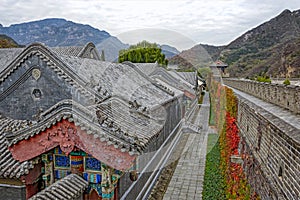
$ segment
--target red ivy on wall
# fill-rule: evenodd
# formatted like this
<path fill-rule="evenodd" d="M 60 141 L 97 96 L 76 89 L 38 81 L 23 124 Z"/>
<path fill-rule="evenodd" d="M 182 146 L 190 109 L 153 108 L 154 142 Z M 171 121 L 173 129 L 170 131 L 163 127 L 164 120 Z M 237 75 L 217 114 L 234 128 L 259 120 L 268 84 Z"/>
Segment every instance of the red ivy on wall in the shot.
<path fill-rule="evenodd" d="M 218 99 L 213 101 L 211 101 L 212 105 L 213 111 L 215 114 L 215 119 L 217 127 L 219 130 L 220 136 L 219 141 L 220 145 L 221 161 L 220 167 L 224 178 L 226 198 L 229 199 L 238 199 L 242 200 L 249 199 L 258 199 L 252 195 L 251 196 L 250 187 L 244 174 L 241 164 L 231 163 L 231 156 L 239 154 L 238 150 L 238 146 L 240 141 L 239 132 L 236 122 L 237 113 L 238 109 L 238 101 L 232 90 L 216 82 L 212 84 L 214 91 L 212 95 L 213 99 Z"/>

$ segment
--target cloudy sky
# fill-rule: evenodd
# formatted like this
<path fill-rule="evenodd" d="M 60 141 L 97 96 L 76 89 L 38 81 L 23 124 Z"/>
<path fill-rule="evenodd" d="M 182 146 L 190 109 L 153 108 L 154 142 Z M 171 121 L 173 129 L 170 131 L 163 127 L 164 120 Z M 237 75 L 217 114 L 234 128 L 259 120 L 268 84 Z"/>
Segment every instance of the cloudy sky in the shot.
<path fill-rule="evenodd" d="M 105 30 L 112 35 L 116 36 L 126 43 L 134 43 L 142 39 L 146 39 L 153 42 L 166 43 L 175 46 L 179 49 L 185 49 L 199 43 L 218 45 L 227 44 L 243 33 L 272 18 L 280 13 L 285 9 L 295 10 L 300 9 L 300 0 L 121 0 L 25 0 L 0 0 L 0 23 L 4 26 L 47 18 L 64 18 L 79 23 L 88 24 L 101 30 Z"/>

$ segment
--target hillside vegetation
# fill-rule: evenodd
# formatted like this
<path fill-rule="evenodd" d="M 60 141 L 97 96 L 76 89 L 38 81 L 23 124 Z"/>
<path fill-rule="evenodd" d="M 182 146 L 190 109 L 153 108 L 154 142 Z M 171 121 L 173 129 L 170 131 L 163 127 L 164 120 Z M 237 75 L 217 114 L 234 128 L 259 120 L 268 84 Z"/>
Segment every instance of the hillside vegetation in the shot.
<path fill-rule="evenodd" d="M 200 44 L 195 46 L 188 50 L 183 51 L 179 54 L 169 59 L 169 63 L 178 65 L 180 69 L 197 69 L 203 67 L 209 67 L 212 62 L 218 58 L 220 53 L 223 49 L 225 47 L 221 46 L 220 47 L 209 45 L 204 44 Z"/>
<path fill-rule="evenodd" d="M 294 11 L 285 10 L 277 16 L 240 36 L 229 44 L 225 46 L 197 45 L 190 49 L 182 52 L 178 55 L 170 59 L 170 63 L 179 65 L 179 66 L 188 68 L 192 66 L 199 68 L 200 67 L 206 67 L 210 65 L 210 61 L 216 61 L 218 58 L 229 65 L 228 71 L 229 71 L 231 77 L 244 77 L 253 78 L 259 76 L 282 77 L 300 77 L 300 10 Z"/>
<path fill-rule="evenodd" d="M 20 47 L 13 39 L 5 35 L 0 34 L 0 48 L 15 48 Z"/>
<path fill-rule="evenodd" d="M 251 77 L 259 75 L 266 75 L 274 77 L 300 77 L 300 20 L 300 10 L 292 12 L 288 10 L 285 10 L 278 16 L 247 32 L 235 40 L 225 47 L 220 56 L 223 61 L 230 65 L 229 70 L 231 76 L 246 77 Z"/>

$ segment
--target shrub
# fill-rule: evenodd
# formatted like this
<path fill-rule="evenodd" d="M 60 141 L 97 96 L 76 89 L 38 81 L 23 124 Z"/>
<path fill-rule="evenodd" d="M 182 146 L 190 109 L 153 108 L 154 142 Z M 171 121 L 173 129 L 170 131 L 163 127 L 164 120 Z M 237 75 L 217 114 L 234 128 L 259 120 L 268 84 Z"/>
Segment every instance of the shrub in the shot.
<path fill-rule="evenodd" d="M 290 85 L 290 80 L 289 79 L 285 79 L 283 83 L 283 84 L 288 85 Z"/>
<path fill-rule="evenodd" d="M 260 82 L 264 82 L 271 83 L 271 79 L 267 76 L 258 76 L 256 79 L 256 81 Z"/>

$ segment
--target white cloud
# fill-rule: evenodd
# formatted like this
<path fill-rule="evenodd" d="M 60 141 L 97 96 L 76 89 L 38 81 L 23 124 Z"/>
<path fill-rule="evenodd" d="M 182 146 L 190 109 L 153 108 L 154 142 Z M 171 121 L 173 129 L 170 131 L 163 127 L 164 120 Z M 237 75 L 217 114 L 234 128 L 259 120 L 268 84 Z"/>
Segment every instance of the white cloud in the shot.
<path fill-rule="evenodd" d="M 191 0 L 187 1 L 183 0 L 139 0 L 110 0 L 43 0 L 29 0 L 25 1 L 19 0 L 0 0 L 0 24 L 7 25 L 47 18 L 51 17 L 62 18 L 85 24 L 89 24 L 101 30 L 105 30 L 114 35 L 124 34 L 129 31 L 143 29 L 162 29 L 161 34 L 166 30 L 178 32 L 185 36 L 190 37 L 190 41 L 195 41 L 198 43 L 223 44 L 227 44 L 241 34 L 252 28 L 277 15 L 283 10 L 287 8 L 293 10 L 300 8 L 300 0 L 294 0 L 213 0 L 209 1 L 205 0 Z M 178 40 L 178 44 L 185 42 Z M 150 40 L 151 38 L 143 38 Z"/>

